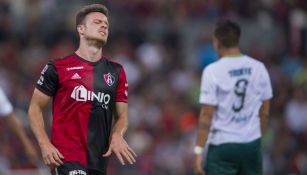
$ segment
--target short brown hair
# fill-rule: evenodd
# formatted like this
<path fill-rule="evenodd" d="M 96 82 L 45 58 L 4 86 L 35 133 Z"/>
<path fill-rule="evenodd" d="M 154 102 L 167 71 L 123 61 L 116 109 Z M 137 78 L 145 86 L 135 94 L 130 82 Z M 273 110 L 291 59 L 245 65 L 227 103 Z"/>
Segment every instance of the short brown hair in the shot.
<path fill-rule="evenodd" d="M 92 4 L 90 5 L 84 6 L 84 7 L 80 9 L 76 16 L 76 26 L 77 26 L 84 23 L 84 20 L 89 13 L 95 12 L 99 12 L 103 14 L 108 18 L 109 17 L 109 13 L 107 7 L 105 5 L 99 4 Z"/>
<path fill-rule="evenodd" d="M 214 37 L 218 40 L 219 44 L 220 45 L 225 48 L 230 48 L 239 46 L 239 42 L 241 33 L 241 30 L 238 24 L 232 21 L 228 20 L 224 20 L 217 23 L 215 29 L 214 33 Z"/>

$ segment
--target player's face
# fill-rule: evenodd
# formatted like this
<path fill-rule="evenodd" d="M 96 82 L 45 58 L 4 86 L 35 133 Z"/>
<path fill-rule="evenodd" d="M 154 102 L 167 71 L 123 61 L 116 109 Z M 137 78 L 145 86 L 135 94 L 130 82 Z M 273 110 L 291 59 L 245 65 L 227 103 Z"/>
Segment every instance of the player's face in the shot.
<path fill-rule="evenodd" d="M 84 38 L 88 40 L 92 40 L 97 41 L 103 44 L 103 45 L 107 42 L 108 34 L 108 29 L 109 25 L 107 17 L 103 14 L 99 12 L 92 12 L 87 15 L 85 19 L 85 24 L 80 26 L 81 28 L 81 30 L 79 30 L 80 35 L 83 35 Z"/>

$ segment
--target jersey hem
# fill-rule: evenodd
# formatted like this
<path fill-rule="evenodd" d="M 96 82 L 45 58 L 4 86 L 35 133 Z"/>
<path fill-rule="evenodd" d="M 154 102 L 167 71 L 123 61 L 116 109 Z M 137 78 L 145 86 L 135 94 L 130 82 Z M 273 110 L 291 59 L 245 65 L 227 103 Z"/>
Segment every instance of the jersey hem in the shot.
<path fill-rule="evenodd" d="M 206 102 L 200 101 L 199 103 L 203 105 L 208 105 L 217 106 L 217 104 L 215 103 Z"/>
<path fill-rule="evenodd" d="M 41 86 L 36 85 L 36 89 L 37 89 L 46 95 L 52 97 L 53 95 L 49 92 L 40 87 Z"/>
<path fill-rule="evenodd" d="M 265 97 L 261 99 L 262 101 L 269 100 L 273 98 L 273 96 L 269 96 L 271 97 Z"/>
<path fill-rule="evenodd" d="M 236 140 L 231 141 L 219 142 L 218 143 L 213 141 L 213 142 L 211 141 L 210 140 L 208 144 L 211 145 L 216 145 L 216 146 L 224 144 L 244 144 L 252 142 L 258 139 L 261 139 L 261 135 L 260 137 L 256 137 L 252 139 L 245 141 L 234 141 Z"/>
<path fill-rule="evenodd" d="M 115 100 L 115 102 L 121 102 L 128 103 L 128 101 L 120 100 Z"/>

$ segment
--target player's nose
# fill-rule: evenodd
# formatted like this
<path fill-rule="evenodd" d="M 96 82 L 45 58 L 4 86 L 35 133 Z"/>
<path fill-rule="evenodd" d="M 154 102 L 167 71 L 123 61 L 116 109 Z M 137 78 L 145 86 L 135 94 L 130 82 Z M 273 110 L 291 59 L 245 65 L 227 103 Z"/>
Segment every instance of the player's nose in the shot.
<path fill-rule="evenodd" d="M 107 30 L 107 28 L 108 28 L 106 24 L 102 24 L 100 27 L 100 29 Z"/>

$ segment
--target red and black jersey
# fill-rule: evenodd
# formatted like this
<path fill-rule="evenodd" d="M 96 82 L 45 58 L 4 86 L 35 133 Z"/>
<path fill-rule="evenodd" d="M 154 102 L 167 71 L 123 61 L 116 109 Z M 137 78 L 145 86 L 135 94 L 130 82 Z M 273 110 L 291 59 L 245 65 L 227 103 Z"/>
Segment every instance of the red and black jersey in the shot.
<path fill-rule="evenodd" d="M 36 87 L 38 89 L 47 95 L 53 97 L 53 116 L 51 137 L 51 141 L 55 146 L 65 157 L 64 162 L 73 161 L 79 162 L 89 169 L 97 170 L 102 172 L 106 172 L 107 159 L 102 157 L 109 147 L 109 140 L 112 124 L 112 115 L 115 109 L 115 102 L 128 102 L 127 94 L 128 86 L 124 69 L 120 64 L 111 61 L 105 58 L 101 58 L 98 62 L 90 62 L 74 54 L 61 59 L 56 59 L 49 62 L 42 71 Z"/>

